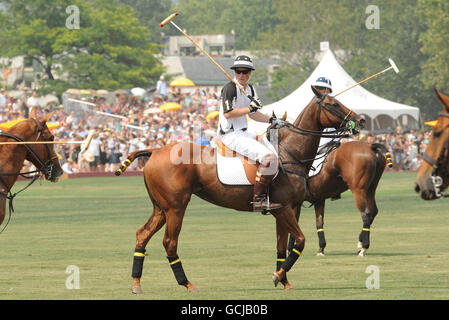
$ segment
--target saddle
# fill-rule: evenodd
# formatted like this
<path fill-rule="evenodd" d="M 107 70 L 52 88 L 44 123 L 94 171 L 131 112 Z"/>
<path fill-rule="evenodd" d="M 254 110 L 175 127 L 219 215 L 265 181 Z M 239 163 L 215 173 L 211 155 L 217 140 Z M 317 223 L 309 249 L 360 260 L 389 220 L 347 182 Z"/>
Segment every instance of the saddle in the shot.
<path fill-rule="evenodd" d="M 213 139 L 213 144 L 216 147 L 217 169 L 218 178 L 222 183 L 230 185 L 254 185 L 257 171 L 260 164 L 259 162 L 254 163 L 254 161 L 245 156 L 234 151 L 225 146 L 219 136 L 218 136 Z M 263 144 L 265 144 L 263 136 L 257 136 L 256 140 Z"/>

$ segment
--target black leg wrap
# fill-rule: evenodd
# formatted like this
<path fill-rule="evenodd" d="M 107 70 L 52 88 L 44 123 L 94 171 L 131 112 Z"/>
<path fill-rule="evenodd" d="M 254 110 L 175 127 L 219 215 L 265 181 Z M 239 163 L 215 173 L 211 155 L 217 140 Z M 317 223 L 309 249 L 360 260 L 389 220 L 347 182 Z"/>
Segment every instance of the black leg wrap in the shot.
<path fill-rule="evenodd" d="M 364 249 L 368 249 L 370 244 L 370 229 L 368 228 L 363 228 L 359 236 L 359 240 L 362 244 L 362 246 Z"/>
<path fill-rule="evenodd" d="M 167 256 L 167 258 L 174 274 L 177 281 L 179 285 L 186 285 L 188 281 L 185 274 L 183 269 L 182 264 L 178 256 L 174 256 Z"/>
<path fill-rule="evenodd" d="M 133 264 L 132 269 L 132 277 L 135 278 L 139 278 L 142 276 L 143 264 L 146 250 L 144 249 L 137 249 L 136 247 L 134 254 Z"/>
<path fill-rule="evenodd" d="M 286 260 L 286 254 L 284 253 L 277 253 L 277 260 L 276 267 L 276 271 L 279 271 L 282 266 L 282 265 Z M 281 281 L 287 281 L 287 277 L 286 274 L 285 274 Z"/>
<path fill-rule="evenodd" d="M 301 254 L 301 251 L 300 251 L 298 246 L 296 244 L 292 249 L 286 260 L 281 266 L 286 272 L 288 272 L 294 264 Z"/>
<path fill-rule="evenodd" d="M 326 246 L 325 236 L 324 231 L 323 229 L 319 229 L 317 232 L 319 244 L 320 249 L 324 249 Z"/>

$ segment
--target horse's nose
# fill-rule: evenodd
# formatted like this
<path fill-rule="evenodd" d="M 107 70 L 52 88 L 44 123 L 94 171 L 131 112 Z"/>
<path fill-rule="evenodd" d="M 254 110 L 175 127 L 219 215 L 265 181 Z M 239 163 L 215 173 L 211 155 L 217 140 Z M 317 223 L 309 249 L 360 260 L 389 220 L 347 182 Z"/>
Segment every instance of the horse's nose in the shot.
<path fill-rule="evenodd" d="M 60 177 L 61 177 L 64 172 L 62 169 L 63 168 L 58 167 L 58 168 L 54 170 L 52 176 L 49 180 L 53 182 L 58 182 L 59 178 Z"/>

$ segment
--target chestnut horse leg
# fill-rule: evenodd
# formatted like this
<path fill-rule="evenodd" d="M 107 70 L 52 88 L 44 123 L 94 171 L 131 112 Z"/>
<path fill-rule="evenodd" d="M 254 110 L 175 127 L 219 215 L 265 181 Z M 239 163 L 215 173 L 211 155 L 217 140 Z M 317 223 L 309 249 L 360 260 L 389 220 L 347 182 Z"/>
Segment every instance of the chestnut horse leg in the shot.
<path fill-rule="evenodd" d="M 136 246 L 134 256 L 132 272 L 133 282 L 132 289 L 132 293 L 139 294 L 143 293 L 141 287 L 140 282 L 141 274 L 142 276 L 143 263 L 145 256 L 145 248 L 147 244 L 153 235 L 164 225 L 166 221 L 164 212 L 156 206 L 154 206 L 153 213 L 145 224 L 138 229 L 136 233 Z"/>
<path fill-rule="evenodd" d="M 167 258 L 177 281 L 179 285 L 185 286 L 189 292 L 197 290 L 197 289 L 187 278 L 184 272 L 181 261 L 177 254 L 178 240 L 179 234 L 181 230 L 182 224 L 183 219 L 186 207 L 179 209 L 170 208 L 166 214 L 166 220 L 167 222 L 163 242 L 167 255 Z"/>
<path fill-rule="evenodd" d="M 362 231 L 359 235 L 359 239 L 357 247 L 359 256 L 365 256 L 370 244 L 370 228 L 373 221 L 378 212 L 378 210 L 375 201 L 374 192 L 368 192 L 365 190 L 352 190 L 356 205 L 359 210 L 360 211 L 363 223 Z"/>
<path fill-rule="evenodd" d="M 285 277 L 287 272 L 289 271 L 301 254 L 305 245 L 305 238 L 297 222 L 295 214 L 295 208 L 285 207 L 271 213 L 276 217 L 277 233 L 277 246 L 278 256 L 284 254 L 284 256 L 287 248 L 288 233 L 295 239 L 295 243 L 287 257 L 282 263 L 279 270 L 275 271 L 272 278 L 275 285 L 276 286 L 284 280 L 284 289 L 290 289 L 291 287 Z"/>
<path fill-rule="evenodd" d="M 320 200 L 314 204 L 315 213 L 316 217 L 316 226 L 318 238 L 319 246 L 319 251 L 317 252 L 317 256 L 324 256 L 324 250 L 326 246 L 326 243 L 324 231 L 324 218 L 325 200 Z"/>
<path fill-rule="evenodd" d="M 277 252 L 276 271 L 279 271 L 281 268 L 283 263 L 286 261 L 287 255 L 285 244 L 287 241 L 288 233 L 282 232 L 282 230 L 283 226 L 278 222 L 280 221 L 276 220 L 276 232 L 278 241 L 277 244 Z M 293 288 L 289 282 L 288 282 L 286 273 L 284 275 L 280 282 L 284 285 L 284 289 L 286 290 L 291 289 Z M 293 237 L 291 237 L 292 243 L 293 241 L 292 248 L 295 242 Z"/>
<path fill-rule="evenodd" d="M 324 256 L 324 250 L 326 246 L 324 231 L 324 216 L 325 200 L 319 200 L 314 204 L 316 219 L 316 226 L 319 243 L 319 251 L 317 252 L 317 256 Z M 287 249 L 290 253 L 295 243 L 294 238 L 290 236 Z M 298 222 L 301 211 L 301 205 L 298 205 L 296 209 L 296 218 Z"/>

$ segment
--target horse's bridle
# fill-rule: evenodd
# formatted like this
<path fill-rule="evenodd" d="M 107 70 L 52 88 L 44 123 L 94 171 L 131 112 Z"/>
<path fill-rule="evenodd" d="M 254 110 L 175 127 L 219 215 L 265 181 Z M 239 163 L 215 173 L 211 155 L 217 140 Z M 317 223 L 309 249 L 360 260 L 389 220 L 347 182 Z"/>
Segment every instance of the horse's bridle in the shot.
<path fill-rule="evenodd" d="M 447 167 L 449 160 L 449 137 L 444 144 L 439 156 L 436 160 L 431 157 L 425 152 L 423 154 L 423 160 L 430 164 L 433 168 L 430 178 L 431 187 L 433 187 L 436 197 L 439 198 L 444 196 L 440 190 L 443 183 L 443 178 L 449 177 L 449 171 Z M 448 113 L 441 112 L 437 115 L 445 117 L 449 117 Z"/>
<path fill-rule="evenodd" d="M 45 176 L 48 181 L 52 176 L 55 164 L 54 165 L 55 161 L 58 161 L 58 157 L 56 153 L 52 156 L 52 154 L 50 148 L 50 144 L 45 144 L 45 146 L 47 151 L 48 159 L 46 163 L 44 163 L 42 159 L 39 157 L 36 158 L 42 167 L 39 169 Z M 34 119 L 33 119 L 36 123 L 38 127 L 38 136 L 36 137 L 36 141 L 38 141 L 39 137 L 42 135 L 44 141 L 54 141 L 54 136 L 48 137 L 45 136 L 45 130 L 49 130 L 45 122 L 43 125 L 38 121 Z M 35 156 L 37 155 L 34 151 L 33 155 Z"/>
<path fill-rule="evenodd" d="M 320 121 L 321 110 L 324 109 L 325 112 L 323 112 L 328 120 L 331 122 L 330 117 L 329 119 L 328 113 L 332 114 L 332 115 L 341 120 L 341 122 L 338 128 L 336 129 L 341 129 L 344 125 L 346 130 L 347 129 L 352 130 L 355 128 L 353 127 L 354 123 L 349 121 L 349 123 L 347 120 L 352 113 L 352 110 L 348 110 L 350 111 L 345 115 L 341 113 L 336 111 L 335 109 L 331 108 L 327 104 L 323 104 L 323 102 L 329 94 L 324 94 L 321 98 L 315 97 L 316 101 L 318 105 L 318 121 Z M 337 102 L 332 105 L 336 107 L 340 105 Z M 348 123 L 352 124 L 348 127 L 347 125 Z"/>
<path fill-rule="evenodd" d="M 54 162 L 57 158 L 57 155 L 51 156 L 51 151 L 49 145 L 45 144 L 48 156 L 49 159 L 45 162 L 30 145 L 24 144 L 27 150 L 34 158 L 38 164 L 37 168 L 39 172 L 41 172 L 47 178 L 45 179 L 50 179 L 52 175 L 54 168 Z M 53 136 L 49 138 L 45 136 L 45 130 L 48 129 L 46 124 L 42 125 L 40 122 L 33 118 L 37 126 L 37 136 L 35 141 L 38 141 L 41 135 L 45 141 L 53 141 Z M 0 136 L 2 136 L 16 140 L 18 142 L 24 142 L 23 139 L 13 134 L 6 132 L 0 130 Z M 20 175 L 20 173 L 6 173 L 0 172 L 0 176 L 3 175 Z M 33 173 L 32 171 L 27 173 Z"/>

